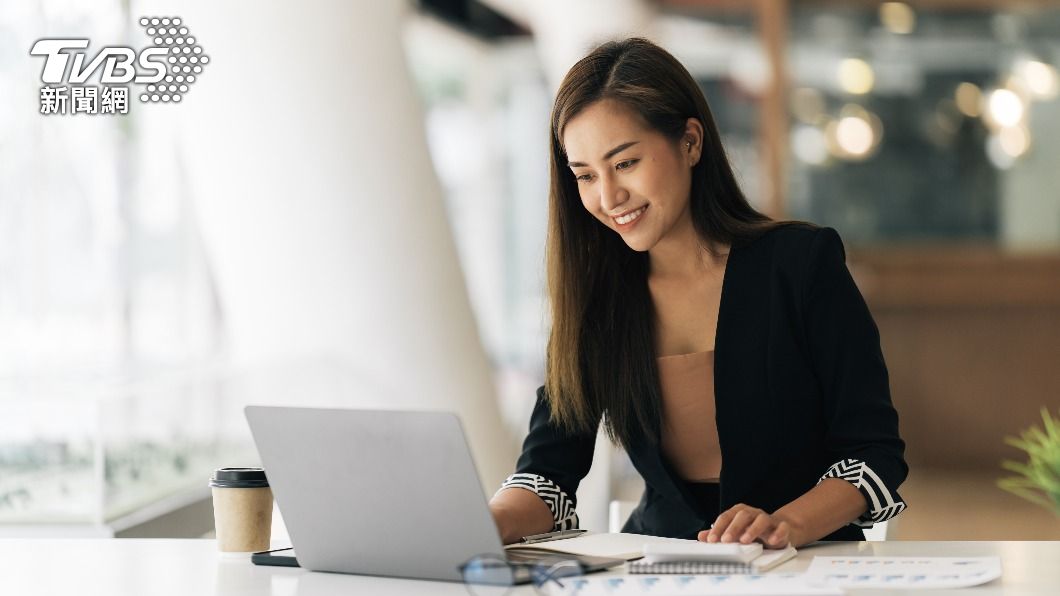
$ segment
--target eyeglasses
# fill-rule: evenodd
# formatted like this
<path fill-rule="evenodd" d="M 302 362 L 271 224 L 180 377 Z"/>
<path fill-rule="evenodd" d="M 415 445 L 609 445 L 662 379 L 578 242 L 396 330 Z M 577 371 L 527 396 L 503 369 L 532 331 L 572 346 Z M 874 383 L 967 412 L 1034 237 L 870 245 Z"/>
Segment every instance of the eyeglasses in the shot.
<path fill-rule="evenodd" d="M 550 594 L 545 587 L 552 581 L 561 588 L 566 587 L 562 579 L 585 575 L 585 567 L 577 560 L 557 558 L 551 558 L 532 563 L 524 563 L 512 562 L 497 555 L 488 554 L 473 557 L 459 567 L 465 584 L 471 596 L 502 596 L 512 590 L 522 570 L 527 570 L 536 592 L 541 595 Z"/>

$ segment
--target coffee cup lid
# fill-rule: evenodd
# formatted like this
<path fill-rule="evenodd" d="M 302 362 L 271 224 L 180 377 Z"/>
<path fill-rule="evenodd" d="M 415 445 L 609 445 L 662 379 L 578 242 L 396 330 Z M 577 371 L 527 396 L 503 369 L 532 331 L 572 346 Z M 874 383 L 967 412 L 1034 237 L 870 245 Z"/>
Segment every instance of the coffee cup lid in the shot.
<path fill-rule="evenodd" d="M 270 487 L 265 472 L 262 468 L 220 468 L 215 471 L 209 484 L 211 487 L 226 488 L 255 488 Z"/>

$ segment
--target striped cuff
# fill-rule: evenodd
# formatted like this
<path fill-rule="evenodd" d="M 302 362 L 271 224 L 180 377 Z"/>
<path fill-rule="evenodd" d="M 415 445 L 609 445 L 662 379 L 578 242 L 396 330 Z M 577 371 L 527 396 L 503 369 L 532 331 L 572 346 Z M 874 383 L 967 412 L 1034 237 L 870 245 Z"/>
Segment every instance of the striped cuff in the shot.
<path fill-rule="evenodd" d="M 575 529 L 579 527 L 579 520 L 574 508 L 573 502 L 565 492 L 555 483 L 542 476 L 526 473 L 517 473 L 508 477 L 502 484 L 498 492 L 514 487 L 521 488 L 533 492 L 543 500 L 553 515 L 554 523 L 553 531 Z"/>
<path fill-rule="evenodd" d="M 855 459 L 846 459 L 833 464 L 823 476 L 819 479 L 818 483 L 827 478 L 836 478 L 844 480 L 855 486 L 864 496 L 869 505 L 869 510 L 855 521 L 854 525 L 865 528 L 871 528 L 874 524 L 888 520 L 896 516 L 908 506 L 897 495 L 889 490 L 879 477 L 865 462 Z"/>

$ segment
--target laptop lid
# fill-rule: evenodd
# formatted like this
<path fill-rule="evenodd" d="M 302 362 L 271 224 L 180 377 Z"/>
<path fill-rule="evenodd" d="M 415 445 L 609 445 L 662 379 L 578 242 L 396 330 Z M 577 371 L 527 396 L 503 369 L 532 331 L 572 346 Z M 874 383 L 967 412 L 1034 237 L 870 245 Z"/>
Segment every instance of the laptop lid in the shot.
<path fill-rule="evenodd" d="M 301 566 L 311 570 L 436 580 L 460 580 L 459 565 L 475 555 L 504 552 L 457 415 L 445 412 L 394 411 L 248 406 L 244 412 Z"/>

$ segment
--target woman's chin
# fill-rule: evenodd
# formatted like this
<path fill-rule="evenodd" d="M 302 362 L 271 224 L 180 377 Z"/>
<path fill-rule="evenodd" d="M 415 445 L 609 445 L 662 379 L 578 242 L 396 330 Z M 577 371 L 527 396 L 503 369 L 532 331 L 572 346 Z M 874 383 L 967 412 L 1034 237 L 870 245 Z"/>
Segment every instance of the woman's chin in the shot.
<path fill-rule="evenodd" d="M 654 244 L 641 237 L 633 237 L 623 236 L 623 239 L 629 248 L 638 252 L 647 252 L 652 246 Z"/>

